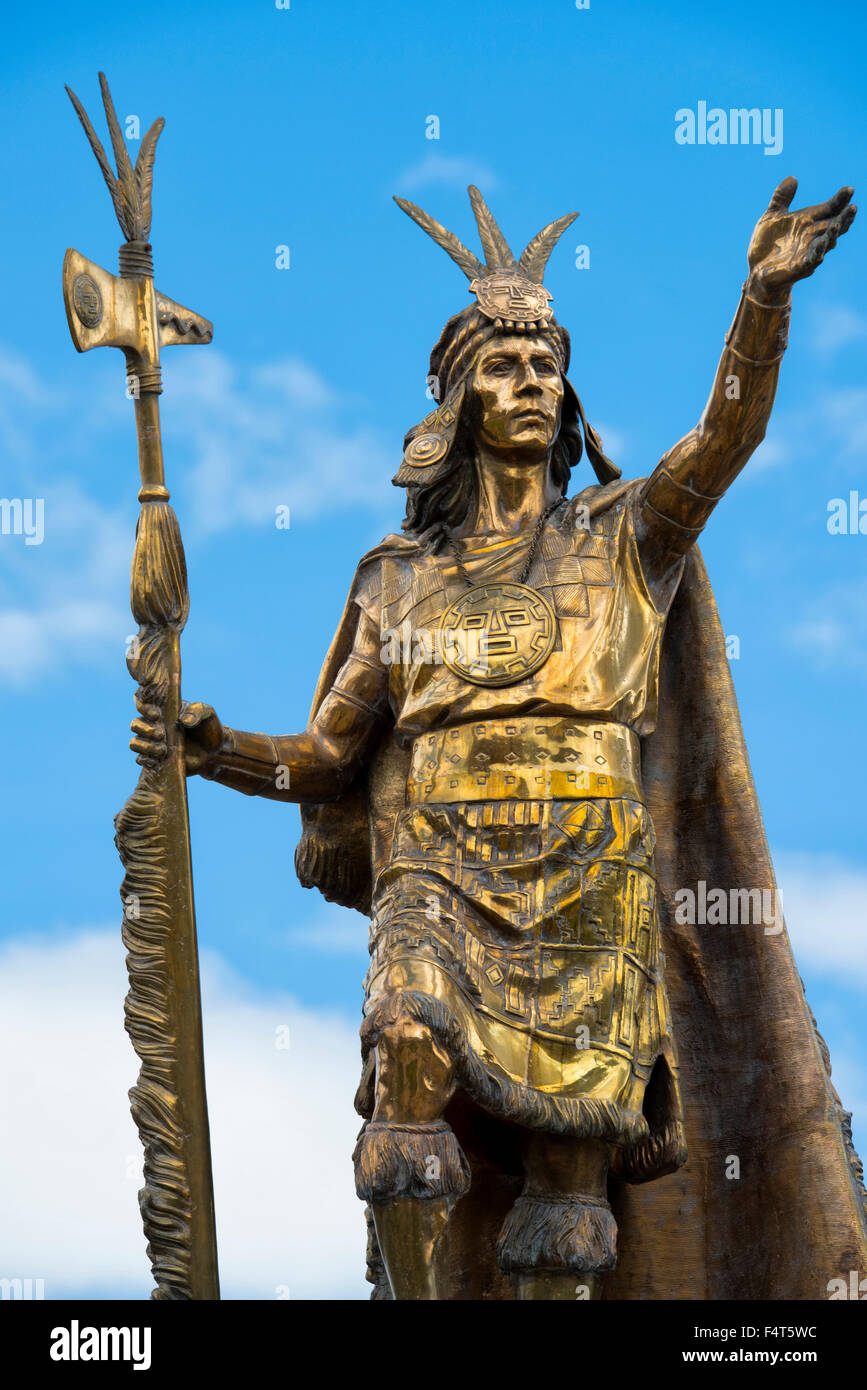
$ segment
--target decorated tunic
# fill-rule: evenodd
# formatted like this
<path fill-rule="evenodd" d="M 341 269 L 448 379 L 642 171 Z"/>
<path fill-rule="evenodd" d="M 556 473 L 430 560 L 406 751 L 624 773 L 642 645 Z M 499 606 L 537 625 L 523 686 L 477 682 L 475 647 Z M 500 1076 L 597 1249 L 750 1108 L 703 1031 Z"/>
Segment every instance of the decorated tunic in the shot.
<path fill-rule="evenodd" d="M 661 1060 L 668 1121 L 677 1125 L 676 1063 L 662 972 L 653 857 L 654 833 L 641 786 L 639 737 L 655 726 L 661 638 L 683 561 L 660 581 L 646 575 L 636 539 L 634 486 L 591 521 L 578 501 L 565 506 L 546 524 L 528 583 L 546 599 L 557 617 L 553 651 L 538 671 L 513 684 L 493 689 L 461 678 L 444 663 L 439 642 L 443 614 L 467 587 L 453 555 L 419 556 L 385 544 L 359 570 L 353 597 L 382 634 L 388 700 L 398 739 L 412 748 L 405 807 L 397 813 L 388 861 L 374 883 L 366 1012 L 373 1025 L 400 1001 L 448 1047 L 461 1085 L 485 1108 L 523 1123 L 634 1145 L 648 1136 L 642 1102 L 654 1068 Z M 510 582 L 526 558 L 528 542 L 469 537 L 461 543 L 463 564 L 474 583 Z M 520 627 L 527 621 L 519 605 L 505 616 Z"/>

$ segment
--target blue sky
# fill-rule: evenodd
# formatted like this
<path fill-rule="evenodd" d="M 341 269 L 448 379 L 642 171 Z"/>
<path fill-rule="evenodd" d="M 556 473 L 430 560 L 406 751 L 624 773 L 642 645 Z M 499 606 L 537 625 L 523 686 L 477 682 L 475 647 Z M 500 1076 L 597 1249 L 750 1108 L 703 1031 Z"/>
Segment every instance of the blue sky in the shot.
<path fill-rule="evenodd" d="M 427 356 L 446 318 L 469 300 L 463 275 L 390 202 L 395 192 L 418 202 L 475 247 L 466 183 L 478 182 L 516 250 L 552 217 L 581 210 L 546 273 L 557 316 L 573 334 L 572 380 L 625 476 L 641 476 L 698 420 L 738 298 L 751 228 L 784 175 L 800 178 L 797 206 L 822 200 L 844 183 L 865 187 L 864 16 L 858 4 L 738 3 L 695 10 L 678 4 L 442 1 L 434 9 L 394 4 L 153 3 L 141 21 L 104 4 L 20 6 L 4 20 L 2 115 L 3 232 L 0 409 L 3 496 L 45 498 L 45 541 L 0 535 L 0 714 L 3 718 L 0 963 L 24 1042 L 8 1085 L 13 1116 L 29 1118 L 2 1190 L 53 1191 L 70 1163 L 113 1217 L 87 1259 L 73 1260 L 69 1209 L 58 1197 L 54 1232 L 25 1202 L 3 1216 L 19 1263 L 41 1262 L 52 1291 L 148 1292 L 130 1181 L 124 1091 L 137 1067 L 121 1030 L 122 971 L 112 821 L 138 772 L 126 745 L 134 691 L 123 661 L 137 478 L 134 432 L 119 353 L 74 354 L 59 292 L 63 252 L 71 245 L 114 271 L 119 234 L 99 172 L 62 87 L 69 82 L 103 132 L 96 73 L 106 70 L 120 115 L 167 121 L 155 164 L 153 240 L 159 288 L 215 321 L 212 347 L 164 353 L 163 425 L 168 481 L 187 545 L 192 606 L 183 646 L 185 696 L 210 701 L 229 724 L 279 733 L 299 730 L 359 555 L 400 523 L 403 499 L 391 485 L 405 430 L 425 415 Z M 867 752 L 861 726 L 867 682 L 867 536 L 828 534 L 828 501 L 867 488 L 867 279 L 861 219 L 815 276 L 795 288 L 790 344 L 768 438 L 711 522 L 703 545 L 726 631 L 741 642 L 732 673 L 800 967 L 864 1150 L 867 1146 L 865 903 L 867 862 L 862 818 Z M 364 920 L 302 891 L 292 870 L 298 810 L 249 800 L 194 780 L 190 790 L 200 941 L 208 961 L 209 1057 L 224 1279 L 230 1294 L 363 1297 L 353 1272 L 361 1240 L 348 1163 L 355 1041 L 366 955 Z M 298 1237 L 301 1175 L 307 1173 L 298 1133 L 327 1153 L 349 1234 L 312 1279 Z M 698 105 L 782 109 L 784 149 L 677 144 L 674 112 Z M 92 1040 L 75 1022 L 89 1007 L 104 1024 L 117 1098 L 89 1083 L 102 1137 L 89 1136 L 78 1105 L 60 1127 L 55 1086 L 73 1095 Z M 271 1203 L 248 1213 L 239 1189 L 252 1164 Z M 273 1031 L 288 1016 L 299 1041 L 275 1073 Z M 334 1062 L 313 1085 L 312 1037 Z M 234 1108 L 253 1092 L 260 1103 L 245 1110 L 245 1154 Z M 291 529 L 273 525 L 280 504 L 291 506 Z M 589 246 L 589 269 L 576 269 L 576 245 Z M 275 268 L 279 245 L 290 247 L 290 269 Z M 300 1166 L 290 1182 L 281 1145 Z M 275 1225 L 286 1239 L 263 1253 Z"/>

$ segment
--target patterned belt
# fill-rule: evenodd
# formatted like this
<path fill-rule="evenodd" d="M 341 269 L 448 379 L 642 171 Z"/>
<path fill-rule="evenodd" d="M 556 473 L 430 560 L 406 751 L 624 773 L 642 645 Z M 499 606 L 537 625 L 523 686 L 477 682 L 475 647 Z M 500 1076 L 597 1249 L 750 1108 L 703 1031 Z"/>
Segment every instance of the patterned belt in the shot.
<path fill-rule="evenodd" d="M 463 724 L 421 736 L 413 742 L 410 774 L 407 784 L 407 803 L 444 803 L 503 799 L 550 800 L 628 797 L 642 803 L 639 739 L 631 729 L 619 723 L 530 716 L 512 720 L 493 720 Z"/>

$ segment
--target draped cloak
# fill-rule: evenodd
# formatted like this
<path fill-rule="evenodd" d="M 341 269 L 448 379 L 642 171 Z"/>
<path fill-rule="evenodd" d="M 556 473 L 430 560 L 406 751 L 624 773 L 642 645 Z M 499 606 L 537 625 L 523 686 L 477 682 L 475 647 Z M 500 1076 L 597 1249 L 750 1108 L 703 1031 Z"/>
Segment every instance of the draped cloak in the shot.
<path fill-rule="evenodd" d="M 654 1300 L 827 1299 L 829 1281 L 867 1270 L 867 1202 L 861 1165 L 852 1145 L 849 1119 L 831 1082 L 830 1058 L 807 1003 L 785 930 L 768 934 L 759 927 L 690 925 L 676 921 L 674 896 L 679 888 L 704 882 L 726 893 L 745 889 L 776 893 L 774 873 L 746 749 L 715 599 L 697 546 L 689 552 L 662 639 L 657 727 L 640 741 L 644 790 L 656 833 L 655 859 L 666 982 L 677 1049 L 688 1159 L 675 1173 L 638 1185 L 611 1179 L 610 1196 L 619 1231 L 617 1269 L 605 1279 L 604 1298 Z M 337 801 L 304 807 L 296 867 L 303 886 L 317 886 L 327 898 L 368 914 L 373 880 L 387 858 L 395 815 L 404 804 L 410 756 L 389 730 L 357 783 Z M 452 1214 L 452 1297 L 509 1299 L 514 1295 L 493 1259 L 497 1229 L 521 1185 L 506 1124 L 459 1111 L 450 1118 L 474 1170 L 473 1187 Z M 359 614 L 352 592 L 324 664 L 312 706 L 315 714 L 351 649 Z M 597 515 L 635 483 L 588 487 L 578 498 Z M 415 543 L 394 536 L 367 558 Z"/>

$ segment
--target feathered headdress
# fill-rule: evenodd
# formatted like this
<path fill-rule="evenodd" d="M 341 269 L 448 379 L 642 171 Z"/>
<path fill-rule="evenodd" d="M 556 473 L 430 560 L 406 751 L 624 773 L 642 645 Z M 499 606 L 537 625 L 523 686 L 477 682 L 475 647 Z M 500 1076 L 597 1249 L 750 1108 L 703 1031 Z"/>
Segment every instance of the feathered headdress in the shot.
<path fill-rule="evenodd" d="M 482 345 L 496 334 L 525 332 L 544 336 L 558 355 L 564 382 L 564 419 L 570 415 L 581 422 L 588 457 L 601 483 L 620 477 L 620 471 L 604 454 L 599 436 L 587 423 L 579 398 L 566 377 L 570 352 L 569 333 L 554 321 L 550 293 L 542 284 L 546 264 L 559 238 L 579 214 L 570 213 L 548 224 L 531 240 L 517 261 L 478 188 L 471 186 L 468 190 L 485 258 L 484 264 L 452 233 L 415 204 L 396 196 L 395 201 L 451 258 L 468 277 L 476 302 L 449 320 L 432 354 L 430 368 L 434 396 L 441 404 L 406 435 L 403 463 L 393 481 L 398 486 L 432 482 L 446 471 L 448 457 L 458 429 L 468 374 Z"/>

